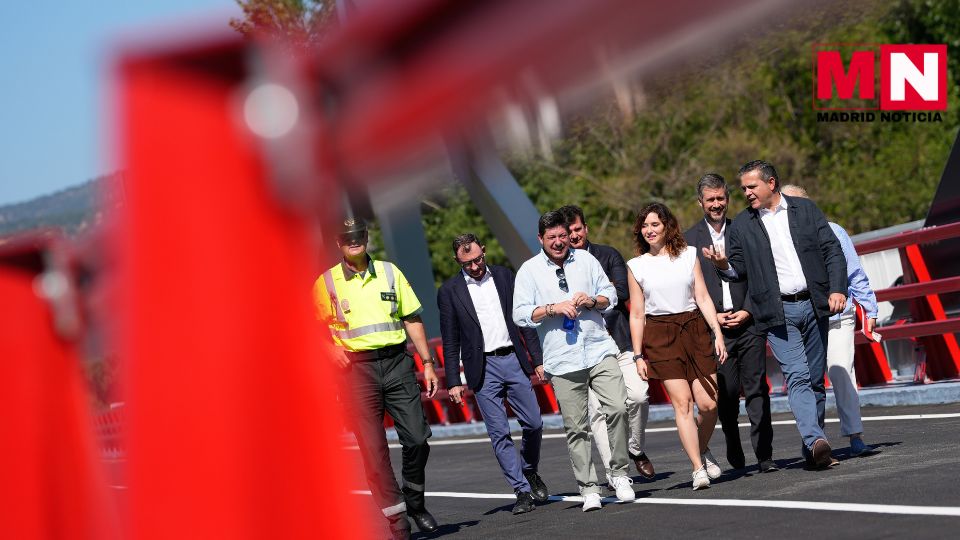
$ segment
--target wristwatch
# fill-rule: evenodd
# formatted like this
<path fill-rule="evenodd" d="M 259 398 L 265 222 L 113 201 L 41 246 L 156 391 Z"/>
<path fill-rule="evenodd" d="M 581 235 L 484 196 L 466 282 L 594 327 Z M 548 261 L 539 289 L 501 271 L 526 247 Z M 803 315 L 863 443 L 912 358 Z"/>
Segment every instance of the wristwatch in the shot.
<path fill-rule="evenodd" d="M 633 360 L 636 361 L 642 359 L 646 359 L 645 355 L 642 353 L 638 354 L 636 354 L 633 356 Z"/>
<path fill-rule="evenodd" d="M 429 358 L 423 359 L 422 362 L 423 365 L 429 365 L 427 364 L 433 365 L 435 364 L 435 360 L 431 357 Z"/>

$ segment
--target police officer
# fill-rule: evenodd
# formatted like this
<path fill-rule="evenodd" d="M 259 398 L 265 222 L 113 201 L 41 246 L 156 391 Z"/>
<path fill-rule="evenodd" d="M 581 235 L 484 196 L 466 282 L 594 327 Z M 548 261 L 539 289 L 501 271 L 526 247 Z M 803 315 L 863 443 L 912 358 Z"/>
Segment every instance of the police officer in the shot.
<path fill-rule="evenodd" d="M 327 323 L 337 346 L 334 361 L 343 369 L 349 394 L 343 396 L 359 446 L 368 482 L 376 502 L 389 522 L 393 534 L 399 538 L 409 538 L 408 514 L 423 533 L 437 530 L 436 519 L 426 510 L 424 498 L 425 467 L 429 453 L 428 438 L 432 435 L 422 408 L 412 357 L 407 353 L 406 340 L 409 335 L 423 361 L 427 396 L 432 398 L 438 390 L 438 382 L 420 314 L 422 307 L 404 275 L 391 262 L 371 260 L 366 250 L 368 236 L 366 223 L 359 219 L 347 219 L 337 237 L 337 243 L 342 255 L 342 262 L 325 272 L 315 283 L 313 293 L 318 319 Z M 397 485 L 391 465 L 383 424 L 385 410 L 393 417 L 402 448 L 402 489 Z"/>

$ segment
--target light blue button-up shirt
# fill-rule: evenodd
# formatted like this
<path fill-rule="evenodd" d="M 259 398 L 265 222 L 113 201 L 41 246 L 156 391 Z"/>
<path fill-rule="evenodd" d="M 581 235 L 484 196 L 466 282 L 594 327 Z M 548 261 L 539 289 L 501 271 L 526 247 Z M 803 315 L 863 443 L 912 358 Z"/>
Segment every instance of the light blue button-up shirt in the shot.
<path fill-rule="evenodd" d="M 867 318 L 876 318 L 878 313 L 878 306 L 875 294 L 871 287 L 867 276 L 860 263 L 859 257 L 852 241 L 844 229 L 836 223 L 829 222 L 830 226 L 840 243 L 846 260 L 848 280 L 848 301 L 844 312 L 831 316 L 831 320 L 838 320 L 843 316 L 848 316 L 854 312 L 855 308 L 853 304 L 849 299 L 854 299 L 859 303 L 866 313 Z"/>
<path fill-rule="evenodd" d="M 513 307 L 513 319 L 518 326 L 536 328 L 542 346 L 544 370 L 551 375 L 561 375 L 590 368 L 596 365 L 608 355 L 618 355 L 619 349 L 607 331 L 602 315 L 614 307 L 617 302 L 616 290 L 607 277 L 599 261 L 587 251 L 571 248 L 563 266 L 569 292 L 562 292 L 556 272 L 559 268 L 542 250 L 521 266 L 516 277 Z M 548 317 L 538 322 L 531 320 L 535 308 L 551 303 L 556 303 L 571 299 L 576 292 L 583 292 L 590 296 L 606 296 L 611 303 L 604 311 L 581 309 L 574 331 L 568 332 L 562 329 L 563 315 Z"/>

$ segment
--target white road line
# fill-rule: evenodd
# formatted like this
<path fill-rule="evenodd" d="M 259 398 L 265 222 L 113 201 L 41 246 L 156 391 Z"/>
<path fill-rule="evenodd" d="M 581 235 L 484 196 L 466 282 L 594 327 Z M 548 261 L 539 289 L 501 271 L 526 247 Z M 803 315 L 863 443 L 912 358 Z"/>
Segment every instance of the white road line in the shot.
<path fill-rule="evenodd" d="M 687 499 L 649 497 L 633 501 L 633 504 L 649 504 L 672 505 L 769 508 L 778 509 L 792 509 L 882 514 L 960 517 L 960 507 L 924 506 L 849 503 L 813 501 L 732 499 Z M 453 492 L 427 492 L 426 497 L 515 500 L 515 495 L 509 494 L 467 493 Z M 551 501 L 583 503 L 583 496 L 550 496 Z M 615 497 L 607 497 L 601 500 L 607 504 L 619 502 Z M 370 491 L 356 490 L 352 494 L 370 495 Z"/>
<path fill-rule="evenodd" d="M 960 413 L 944 413 L 942 414 L 920 414 L 885 416 L 862 417 L 862 421 L 920 420 L 954 418 L 960 417 Z M 430 440 L 430 446 L 440 446 L 466 444 L 489 443 L 489 438 L 483 438 Z M 673 432 L 678 428 L 672 427 L 653 428 L 645 430 L 646 433 Z M 544 434 L 543 439 L 566 438 L 565 433 Z M 795 420 L 772 421 L 772 425 L 795 425 Z M 825 423 L 839 423 L 839 418 L 827 418 Z M 398 449 L 402 446 L 397 443 L 392 443 L 387 446 L 392 449 Z M 749 422 L 739 423 L 739 427 L 750 427 Z M 358 446 L 351 446 L 346 449 L 357 450 Z M 720 428 L 719 422 L 716 428 Z"/>

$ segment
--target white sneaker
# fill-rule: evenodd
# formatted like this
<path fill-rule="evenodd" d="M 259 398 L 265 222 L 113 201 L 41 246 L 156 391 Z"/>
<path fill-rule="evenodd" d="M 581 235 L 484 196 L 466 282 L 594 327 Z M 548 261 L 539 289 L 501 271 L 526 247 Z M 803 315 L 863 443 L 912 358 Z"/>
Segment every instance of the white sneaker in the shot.
<path fill-rule="evenodd" d="M 702 455 L 703 464 L 710 479 L 716 479 L 720 477 L 722 472 L 721 468 L 709 449 Z"/>
<path fill-rule="evenodd" d="M 710 484 L 710 479 L 707 472 L 706 467 L 702 467 L 692 472 L 693 486 L 693 490 L 697 490 L 707 488 L 709 488 Z"/>
<path fill-rule="evenodd" d="M 629 476 L 624 475 L 622 476 L 616 476 L 612 477 L 612 485 L 615 489 L 617 498 L 622 502 L 626 502 L 635 501 L 636 495 L 632 487 L 633 481 Z"/>
<path fill-rule="evenodd" d="M 597 493 L 589 493 L 584 496 L 584 500 L 582 508 L 583 513 L 588 511 L 597 510 L 601 508 L 601 496 Z"/>
<path fill-rule="evenodd" d="M 615 485 L 613 479 L 613 477 L 608 474 L 606 474 L 607 484 L 609 489 L 611 490 L 615 490 Z"/>

